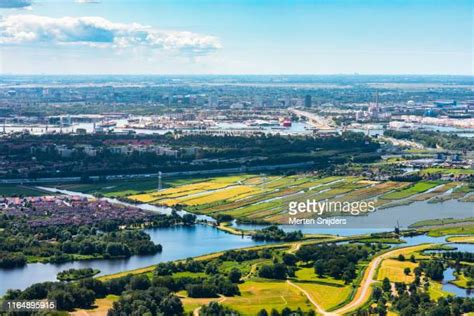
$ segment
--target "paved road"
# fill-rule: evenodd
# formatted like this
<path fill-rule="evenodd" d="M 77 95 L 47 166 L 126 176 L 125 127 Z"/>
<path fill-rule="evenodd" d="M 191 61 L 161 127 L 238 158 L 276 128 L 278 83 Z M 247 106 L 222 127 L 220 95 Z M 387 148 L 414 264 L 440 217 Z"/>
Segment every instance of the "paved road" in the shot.
<path fill-rule="evenodd" d="M 308 299 L 312 303 L 316 309 L 318 314 L 326 316 L 332 316 L 343 315 L 351 311 L 355 310 L 365 304 L 370 297 L 371 292 L 372 288 L 371 285 L 375 282 L 377 269 L 381 262 L 385 259 L 396 256 L 398 252 L 402 252 L 409 248 L 419 248 L 428 247 L 431 245 L 424 245 L 422 246 L 418 245 L 413 247 L 395 249 L 379 256 L 373 259 L 369 264 L 366 270 L 365 270 L 363 278 L 359 287 L 352 301 L 346 305 L 336 310 L 331 312 L 327 312 L 323 309 L 318 304 L 307 292 L 297 285 L 288 280 L 287 282 L 294 287 L 299 289 Z"/>
<path fill-rule="evenodd" d="M 331 121 L 328 119 L 310 112 L 296 109 L 290 109 L 289 111 L 296 115 L 300 117 L 305 117 L 308 121 L 310 124 L 319 129 L 326 130 L 330 130 L 334 128 L 332 127 L 331 126 Z"/>
<path fill-rule="evenodd" d="M 239 167 L 204 170 L 183 171 L 177 172 L 163 172 L 161 177 L 178 177 L 183 176 L 206 175 L 233 173 L 247 173 L 263 171 L 271 171 L 279 169 L 294 168 L 304 168 L 314 165 L 313 161 L 306 162 L 283 164 L 252 166 L 245 166 Z M 0 184 L 24 184 L 47 183 L 66 183 L 81 182 L 81 177 L 55 177 L 53 178 L 36 178 L 0 179 Z M 130 174 L 118 175 L 96 176 L 89 176 L 90 180 L 97 181 L 128 180 L 127 179 L 157 179 L 159 173 L 149 173 L 147 174 Z"/>
<path fill-rule="evenodd" d="M 335 311 L 330 314 L 325 315 L 341 315 L 357 308 L 364 304 L 370 296 L 371 290 L 371 286 L 374 281 L 376 275 L 377 268 L 383 259 L 385 255 L 381 255 L 370 262 L 370 263 L 364 274 L 363 280 L 361 281 L 361 285 L 358 289 L 354 298 L 350 303 Z M 386 255 L 390 253 L 389 251 Z"/>
<path fill-rule="evenodd" d="M 424 248 L 432 245 L 417 245 L 415 246 L 402 248 L 398 248 L 383 254 L 377 257 L 370 262 L 368 267 L 366 270 L 362 281 L 353 300 L 348 304 L 337 310 L 325 315 L 342 315 L 355 309 L 361 306 L 370 298 L 371 290 L 371 286 L 375 281 L 377 269 L 381 262 L 385 259 L 396 256 L 398 253 L 406 251 L 407 249 L 420 248 Z"/>

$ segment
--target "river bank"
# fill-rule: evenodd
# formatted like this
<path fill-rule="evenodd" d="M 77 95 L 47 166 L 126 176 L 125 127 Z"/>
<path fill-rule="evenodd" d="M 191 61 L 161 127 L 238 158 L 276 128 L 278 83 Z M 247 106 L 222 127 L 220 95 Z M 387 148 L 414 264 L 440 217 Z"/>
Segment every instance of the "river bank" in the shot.
<path fill-rule="evenodd" d="M 58 264 L 48 263 L 44 264 L 40 263 L 29 264 L 20 268 L 0 270 L 0 295 L 5 293 L 7 289 L 14 288 L 23 289 L 34 283 L 49 281 L 54 281 L 57 273 L 67 269 L 93 268 L 102 271 L 98 276 L 113 275 L 119 273 L 128 273 L 128 271 L 141 270 L 155 265 L 160 262 L 179 260 L 221 252 L 227 250 L 261 246 L 270 243 L 252 240 L 250 235 L 256 230 L 265 227 L 260 225 L 236 225 L 221 224 L 217 226 L 209 221 L 203 225 L 197 225 L 193 227 L 177 227 L 146 229 L 145 232 L 150 235 L 152 241 L 163 245 L 163 252 L 147 256 L 134 256 L 125 259 L 103 260 L 92 260 L 78 261 Z M 305 225 L 284 225 L 278 226 L 286 231 L 301 230 L 305 235 L 305 239 L 302 243 L 309 242 L 313 239 L 326 237 L 335 238 L 340 241 L 363 237 L 376 232 L 392 231 L 394 226 L 389 228 L 379 227 L 376 221 L 371 221 L 372 225 L 367 228 L 313 227 Z M 395 213 L 396 217 L 410 218 L 409 213 L 415 217 L 424 219 L 429 218 L 438 211 L 437 204 L 428 204 L 424 202 L 418 202 L 408 206 L 400 207 L 401 213 L 387 210 L 381 210 L 361 219 L 370 220 L 371 216 L 381 216 L 385 214 L 390 217 L 390 212 Z M 114 203 L 134 206 L 151 211 L 167 214 L 171 214 L 171 208 L 145 204 L 134 205 L 115 199 L 103 198 Z M 446 237 L 431 237 L 423 235 L 406 238 L 406 246 L 429 242 L 444 243 Z M 442 209 L 455 214 L 459 213 L 456 217 L 471 211 L 466 208 L 456 210 L 457 201 L 444 202 Z M 61 194 L 80 195 L 89 198 L 95 198 L 94 196 L 60 189 Z M 57 192 L 55 188 L 47 188 L 51 192 Z M 416 208 L 422 203 L 425 208 Z M 397 223 L 394 217 L 392 223 Z M 466 202 L 459 205 L 466 205 Z"/>

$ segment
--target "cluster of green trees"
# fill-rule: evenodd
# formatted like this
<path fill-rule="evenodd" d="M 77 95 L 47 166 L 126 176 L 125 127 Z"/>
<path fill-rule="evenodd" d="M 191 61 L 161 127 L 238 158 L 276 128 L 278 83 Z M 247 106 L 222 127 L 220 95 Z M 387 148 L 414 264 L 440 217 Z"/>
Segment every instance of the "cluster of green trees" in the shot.
<path fill-rule="evenodd" d="M 405 139 L 414 141 L 419 142 L 428 147 L 435 148 L 438 146 L 445 149 L 452 150 L 458 150 L 462 151 L 467 150 L 474 150 L 474 143 L 469 138 L 465 137 L 461 137 L 454 133 L 445 133 L 433 131 L 412 131 L 408 132 L 392 130 L 386 130 L 383 135 L 399 139 Z"/>
<path fill-rule="evenodd" d="M 259 268 L 258 273 L 259 277 L 273 279 L 283 280 L 287 278 L 287 276 L 294 276 L 294 270 L 289 268 L 288 266 L 282 263 L 273 263 L 275 264 L 267 265 L 263 265 Z"/>
<path fill-rule="evenodd" d="M 157 264 L 154 274 L 157 276 L 169 276 L 177 272 L 191 272 L 195 273 L 204 272 L 210 277 L 197 279 L 189 278 L 178 278 L 180 285 L 176 281 L 176 277 L 173 282 L 175 283 L 169 286 L 174 289 L 186 289 L 190 297 L 217 297 L 219 294 L 227 296 L 239 295 L 239 290 L 236 284 L 239 283 L 241 276 L 241 272 L 237 268 L 233 268 L 226 277 L 220 273 L 218 263 L 214 261 L 209 261 L 205 264 L 199 261 L 188 259 L 184 262 L 175 263 L 171 262 Z M 160 279 L 164 282 L 169 282 L 174 279 Z"/>
<path fill-rule="evenodd" d="M 118 301 L 113 303 L 113 307 L 108 312 L 108 316 L 137 315 L 135 316 L 144 315 L 182 315 L 184 311 L 181 300 L 175 295 L 171 293 L 169 289 L 155 286 L 149 282 L 147 278 L 142 278 L 141 282 L 136 284 L 129 289 Z"/>
<path fill-rule="evenodd" d="M 68 240 L 61 244 L 61 250 L 67 254 L 71 254 L 78 253 L 84 255 L 92 255 L 97 254 L 106 257 L 128 257 L 133 254 L 142 255 L 153 254 L 162 250 L 162 245 L 156 245 L 150 240 L 150 236 L 141 230 L 118 230 L 120 231 L 107 232 L 105 233 L 98 231 L 93 232 L 94 234 L 87 235 L 82 238 L 75 238 L 72 240 Z"/>
<path fill-rule="evenodd" d="M 437 281 L 441 281 L 444 277 L 443 272 L 444 274 L 445 267 L 442 261 L 440 260 L 431 260 L 429 261 L 421 261 L 419 267 L 420 271 L 425 273 L 426 276 L 433 280 Z"/>
<path fill-rule="evenodd" d="M 266 309 L 264 309 L 260 310 L 257 315 L 258 316 L 315 316 L 316 314 L 314 310 L 310 310 L 306 312 L 302 311 L 302 309 L 298 307 L 296 310 L 293 310 L 288 307 L 286 307 L 279 311 L 275 309 L 271 309 L 268 313 Z"/>
<path fill-rule="evenodd" d="M 400 282 L 395 282 L 395 287 L 396 295 L 392 291 L 391 281 L 387 277 L 382 281 L 382 286 L 374 288 L 372 299 L 375 304 L 370 305 L 370 307 L 359 310 L 356 315 L 371 315 L 375 314 L 384 316 L 388 314 L 388 305 L 401 316 L 425 315 L 430 316 L 437 316 L 452 315 L 456 316 L 471 313 L 474 309 L 474 300 L 470 298 L 453 297 L 441 298 L 436 301 L 431 300 L 427 290 L 429 286 L 429 280 L 424 277 L 424 283 L 420 280 L 421 272 L 419 270 L 416 274 L 416 280 L 408 285 Z"/>
<path fill-rule="evenodd" d="M 0 252 L 0 268 L 11 268 L 24 266 L 27 262 L 27 261 L 26 257 L 22 254 L 20 253 L 16 253 Z"/>
<path fill-rule="evenodd" d="M 110 294 L 117 295 L 121 295 L 120 299 L 114 303 L 113 308 L 109 311 L 109 315 L 145 315 L 148 313 L 151 315 L 183 315 L 183 309 L 182 304 L 179 298 L 172 294 L 172 290 L 164 286 L 159 282 L 154 282 L 144 275 L 133 276 L 129 275 L 124 277 L 112 279 L 107 281 L 102 281 L 90 278 L 71 283 L 57 282 L 47 282 L 35 284 L 22 291 L 20 290 L 9 290 L 3 298 L 7 300 L 35 300 L 48 299 L 57 301 L 57 309 L 70 311 L 76 308 L 90 308 L 93 304 L 96 298 L 102 298 Z"/>
<path fill-rule="evenodd" d="M 57 279 L 61 281 L 72 281 L 87 278 L 89 278 L 101 272 L 97 269 L 88 268 L 84 268 L 82 269 L 70 269 L 62 271 L 57 274 Z"/>
<path fill-rule="evenodd" d="M 304 237 L 301 231 L 286 232 L 274 225 L 267 227 L 257 231 L 252 235 L 252 239 L 259 241 L 285 241 L 287 242 L 300 240 Z"/>
<path fill-rule="evenodd" d="M 264 259 L 268 259 L 272 258 L 273 255 L 270 249 L 263 249 L 261 250 L 231 250 L 224 252 L 224 254 L 220 257 L 222 261 L 234 261 L 239 262 L 248 261 L 261 258 Z"/>
<path fill-rule="evenodd" d="M 202 283 L 196 284 L 190 284 L 185 287 L 189 297 L 200 298 L 217 297 L 218 295 L 231 296 L 239 295 L 240 293 L 239 289 L 237 284 L 231 282 L 230 278 L 226 278 L 225 276 L 217 274 L 205 279 Z"/>
<path fill-rule="evenodd" d="M 37 229 L 17 231 L 11 230 L 4 231 L 0 233 L 0 251 L 13 254 L 5 258 L 18 258 L 17 264 L 26 262 L 21 257 L 20 253 L 27 256 L 45 258 L 44 261 L 55 262 L 62 262 L 74 260 L 76 255 L 107 258 L 128 257 L 134 254 L 146 255 L 147 254 L 153 254 L 162 250 L 162 246 L 154 243 L 150 240 L 150 236 L 139 230 L 123 230 L 108 232 L 102 231 L 94 227 L 82 226 L 77 227 L 70 226 L 66 227 L 53 227 L 42 229 Z M 50 240 L 55 240 L 59 243 L 51 243 Z M 49 232 L 41 236 L 41 232 Z"/>
<path fill-rule="evenodd" d="M 463 261 L 466 262 L 474 262 L 474 253 L 469 252 L 453 251 L 445 251 L 447 252 L 442 252 L 442 255 L 441 255 L 443 259 L 451 260 L 455 260 L 457 262 Z"/>
<path fill-rule="evenodd" d="M 474 266 L 468 265 L 470 266 L 465 266 L 462 270 L 462 271 L 466 277 L 468 277 L 472 279 L 474 279 Z M 467 281 L 470 282 L 471 286 L 471 288 L 474 284 L 472 281 Z M 461 269 L 459 269 L 458 272 L 461 272 Z"/>
<path fill-rule="evenodd" d="M 240 314 L 236 311 L 231 309 L 216 302 L 210 302 L 209 304 L 204 306 L 200 309 L 199 314 L 201 316 L 217 316 L 215 315 L 222 316 L 236 316 Z"/>
<path fill-rule="evenodd" d="M 241 167 L 240 159 L 259 156 L 259 159 L 247 159 L 247 166 L 269 165 L 305 162 L 313 162 L 318 169 L 351 161 L 358 162 L 370 162 L 381 158 L 376 151 L 379 145 L 360 133 L 345 132 L 341 135 L 332 137 L 302 136 L 261 135 L 249 137 L 239 136 L 184 135 L 176 138 L 172 134 L 140 136 L 140 140 L 149 141 L 154 145 L 166 146 L 180 150 L 191 147 L 200 149 L 195 157 L 186 155 L 164 156 L 151 152 L 145 153 L 134 152 L 129 155 L 113 154 L 108 148 L 116 141 L 125 144 L 135 140 L 137 136 L 108 134 L 102 135 L 26 135 L 14 140 L 15 146 L 10 146 L 12 139 L 0 140 L 1 157 L 7 163 L 25 165 L 26 174 L 20 174 L 16 168 L 10 168 L 6 177 L 14 177 L 25 176 L 31 178 L 66 176 L 80 176 L 86 181 L 91 174 L 102 176 L 117 174 L 130 174 L 151 173 L 159 171 L 169 172 Z M 62 145 L 72 148 L 78 144 L 90 145 L 97 149 L 97 155 L 92 158 L 79 150 L 70 157 L 62 157 L 56 152 L 54 145 Z M 36 159 L 32 163 L 31 156 L 32 144 L 44 144 L 41 149 L 33 150 Z M 189 163 L 196 159 L 209 159 L 198 164 Z"/>
<path fill-rule="evenodd" d="M 56 301 L 58 310 L 72 310 L 75 308 L 90 308 L 94 303 L 96 296 L 95 291 L 82 284 L 55 282 L 47 282 L 43 283 L 37 283 L 27 288 L 23 291 L 17 290 L 8 290 L 3 299 L 10 300 L 38 300 L 47 299 Z"/>
<path fill-rule="evenodd" d="M 203 272 L 206 266 L 202 262 L 191 259 L 193 258 L 189 258 L 184 262 L 167 262 L 159 263 L 155 269 L 154 273 L 159 276 L 172 275 L 173 273 L 186 271 L 191 272 Z"/>
<path fill-rule="evenodd" d="M 369 257 L 375 250 L 370 247 L 359 245 L 311 245 L 302 247 L 296 252 L 296 256 L 301 260 L 305 262 L 313 262 L 315 271 L 316 274 L 321 277 L 328 275 L 336 279 L 341 279 L 345 281 L 345 283 L 350 283 L 356 276 L 356 266 L 359 261 L 368 259 Z"/>
<path fill-rule="evenodd" d="M 3 214 L 0 218 L 0 261 L 0 267 L 7 268 L 21 266 L 27 263 L 27 258 L 34 258 L 38 261 L 59 263 L 74 260 L 78 258 L 108 258 L 129 257 L 133 255 L 149 255 L 162 251 L 162 246 L 150 240 L 150 236 L 141 230 L 141 226 L 154 227 L 167 227 L 182 223 L 191 224 L 195 223 L 195 216 L 185 218 L 175 214 L 170 215 L 154 214 L 147 219 L 135 220 L 109 220 L 96 223 L 92 226 L 84 225 L 55 225 L 36 227 L 30 226 L 25 218 L 11 216 Z M 129 228 L 124 229 L 121 225 Z"/>
<path fill-rule="evenodd" d="M 220 304 L 216 302 L 212 302 L 202 307 L 199 312 L 199 316 L 237 316 L 241 314 L 234 310 Z M 313 309 L 306 312 L 302 311 L 300 307 L 295 310 L 293 310 L 287 307 L 286 307 L 280 311 L 272 308 L 269 313 L 266 309 L 260 310 L 256 316 L 315 316 L 316 314 Z"/>

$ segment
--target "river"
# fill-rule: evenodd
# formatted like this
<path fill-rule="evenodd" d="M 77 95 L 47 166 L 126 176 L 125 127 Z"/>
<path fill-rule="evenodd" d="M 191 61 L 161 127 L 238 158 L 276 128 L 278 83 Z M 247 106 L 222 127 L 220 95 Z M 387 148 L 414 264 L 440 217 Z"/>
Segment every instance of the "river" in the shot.
<path fill-rule="evenodd" d="M 192 227 L 178 226 L 177 227 L 148 229 L 144 231 L 150 235 L 152 240 L 163 245 L 163 251 L 154 255 L 144 256 L 133 256 L 127 259 L 101 260 L 94 260 L 70 262 L 60 264 L 40 263 L 28 264 L 22 268 L 6 269 L 0 270 L 0 295 L 4 294 L 9 289 L 23 289 L 34 283 L 49 281 L 55 281 L 58 272 L 72 268 L 92 268 L 101 270 L 100 275 L 105 275 L 144 267 L 163 262 L 187 258 L 220 251 L 240 248 L 263 244 L 265 242 L 255 242 L 251 238 L 238 236 L 227 233 L 207 225 L 197 225 Z M 432 237 L 425 235 L 410 237 L 404 237 L 406 242 L 400 246 L 410 246 L 425 243 L 438 243 L 443 245 L 446 241 L 446 237 Z M 467 292 L 447 282 L 451 280 L 446 273 L 446 279 L 443 283 L 446 291 L 465 296 Z M 462 251 L 472 251 L 473 245 L 459 244 L 452 244 Z M 352 233 L 359 233 L 359 231 L 352 231 Z"/>
<path fill-rule="evenodd" d="M 192 227 L 179 226 L 170 228 L 164 228 L 146 229 L 145 232 L 149 234 L 155 243 L 160 243 L 163 247 L 163 251 L 154 255 L 144 256 L 133 256 L 127 259 L 101 260 L 78 261 L 59 264 L 44 264 L 40 263 L 28 264 L 24 267 L 11 269 L 0 269 L 0 295 L 2 295 L 9 289 L 23 289 L 34 283 L 49 281 L 55 281 L 57 273 L 64 270 L 72 268 L 86 268 L 90 267 L 101 271 L 100 275 L 105 275 L 144 267 L 163 262 L 187 258 L 220 251 L 263 244 L 265 242 L 255 242 L 249 237 L 242 237 L 224 232 L 207 225 L 196 225 Z"/>
<path fill-rule="evenodd" d="M 452 284 L 448 282 L 455 280 L 456 279 L 455 274 L 455 269 L 451 268 L 447 268 L 444 272 L 443 275 L 444 277 L 442 283 L 442 287 L 444 291 L 454 294 L 455 296 L 464 297 L 474 297 L 474 290 L 464 289 Z"/>
<path fill-rule="evenodd" d="M 220 251 L 257 245 L 263 243 L 254 241 L 248 237 L 243 237 L 229 234 L 207 225 L 197 225 L 193 227 L 180 227 L 147 229 L 144 231 L 149 234 L 154 242 L 163 245 L 163 252 L 149 256 L 133 256 L 127 259 L 78 261 L 59 264 L 29 264 L 20 268 L 0 270 L 0 295 L 4 294 L 10 288 L 23 289 L 34 283 L 48 281 L 54 281 L 58 272 L 72 268 L 92 268 L 101 270 L 100 276 L 139 268 L 163 262 L 187 258 Z M 365 225 L 352 225 L 346 228 L 342 227 L 327 227 L 323 229 L 319 226 L 307 226 L 287 225 L 282 227 L 285 231 L 296 230 L 301 230 L 305 233 L 324 233 L 345 236 L 392 230 L 398 221 L 401 227 L 405 227 L 413 222 L 425 219 L 453 217 L 459 218 L 472 216 L 472 203 L 464 203 L 456 201 L 448 201 L 443 203 L 435 204 L 420 202 L 388 209 L 382 209 L 363 217 L 350 217 L 360 223 L 365 222 Z M 408 238 L 403 238 L 408 242 L 402 246 L 415 245 L 429 242 L 438 243 L 445 243 L 445 237 L 431 237 L 422 235 Z M 142 208 L 158 212 L 167 213 L 170 209 L 143 204 L 138 206 Z M 248 229 L 262 228 L 262 226 L 244 225 L 237 225 L 237 227 Z M 123 202 L 107 198 L 110 202 L 128 204 Z M 67 193 L 77 195 L 77 192 L 64 192 Z M 468 247 L 459 245 L 460 248 Z"/>
<path fill-rule="evenodd" d="M 378 209 L 374 212 L 367 215 L 343 217 L 334 217 L 340 219 L 345 218 L 348 222 L 344 225 L 334 225 L 330 226 L 326 225 L 282 225 L 281 228 L 286 231 L 291 231 L 300 230 L 304 233 L 321 233 L 334 234 L 342 236 L 347 236 L 392 230 L 398 225 L 401 228 L 406 228 L 411 224 L 423 220 L 447 218 L 465 218 L 474 216 L 474 203 L 462 202 L 455 200 L 450 200 L 441 203 L 415 202 L 409 205 L 404 205 L 382 209 Z M 260 225 L 234 224 L 235 228 L 250 230 L 260 229 L 264 227 Z"/>

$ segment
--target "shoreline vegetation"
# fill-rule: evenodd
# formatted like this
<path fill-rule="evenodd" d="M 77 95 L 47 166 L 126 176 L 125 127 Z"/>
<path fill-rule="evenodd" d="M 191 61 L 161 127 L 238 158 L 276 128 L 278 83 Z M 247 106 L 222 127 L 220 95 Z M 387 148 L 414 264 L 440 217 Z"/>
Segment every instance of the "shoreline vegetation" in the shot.
<path fill-rule="evenodd" d="M 468 203 L 474 192 L 474 187 L 465 181 L 448 181 L 440 179 L 433 180 L 418 178 L 405 178 L 373 181 L 363 177 L 351 176 L 326 176 L 315 173 L 305 173 L 297 175 L 268 175 L 238 174 L 205 178 L 197 177 L 187 179 L 173 178 L 163 180 L 167 187 L 157 192 L 155 180 L 129 181 L 128 185 L 112 181 L 108 184 L 104 182 L 77 184 L 57 184 L 56 188 L 92 194 L 98 197 L 113 197 L 133 204 L 142 203 L 183 209 L 194 214 L 211 216 L 219 221 L 221 216 L 250 223 L 281 224 L 288 223 L 289 214 L 285 211 L 291 201 L 299 202 L 308 200 L 323 201 L 337 201 L 342 203 L 356 201 L 375 201 L 375 208 L 383 209 L 425 201 L 429 203 L 439 203 L 449 200 L 455 200 Z M 311 213 L 299 214 L 303 219 L 315 215 Z M 459 169 L 456 174 L 465 174 L 464 169 Z M 433 172 L 425 172 L 420 174 L 431 175 Z M 2 191 L 5 186 L 0 186 L 0 196 Z M 6 195 L 12 192 L 6 189 Z M 333 216 L 339 213 L 328 214 Z"/>
<path fill-rule="evenodd" d="M 92 277 L 100 273 L 100 270 L 96 269 L 89 268 L 85 268 L 83 269 L 71 269 L 59 272 L 57 275 L 57 279 L 60 281 L 76 281 L 78 280 Z"/>
<path fill-rule="evenodd" d="M 339 311 L 350 312 L 362 307 L 369 303 L 374 290 L 365 290 L 366 286 L 361 287 L 361 284 L 367 284 L 367 289 L 372 288 L 368 285 L 371 284 L 370 278 L 374 278 L 374 280 L 382 280 L 386 272 L 381 272 L 381 269 L 393 269 L 389 266 L 385 266 L 385 262 L 390 262 L 397 258 L 402 254 L 408 258 L 410 254 L 416 254 L 416 260 L 420 260 L 427 257 L 420 254 L 425 250 L 436 246 L 433 244 L 423 244 L 421 245 L 403 247 L 391 250 L 387 249 L 380 252 L 368 262 L 362 266 L 354 283 L 347 295 L 343 300 L 334 305 L 334 303 L 323 303 L 325 313 L 338 313 Z M 296 282 L 299 288 L 306 289 L 304 295 L 322 295 L 317 293 L 321 290 L 327 291 L 327 286 L 341 289 L 345 286 L 329 279 L 326 281 L 315 279 L 305 279 L 308 271 L 301 267 L 295 278 L 288 278 L 292 282 Z M 246 248 L 237 250 L 237 252 L 249 252 L 257 250 L 271 249 L 281 251 L 290 254 L 300 250 L 303 246 L 302 242 L 292 242 L 290 243 L 266 245 Z M 125 277 L 127 275 L 146 275 L 150 276 L 156 268 L 156 264 L 149 267 L 111 275 L 98 277 L 99 280 L 104 281 Z M 210 260 L 217 259 L 229 251 L 217 252 L 193 258 L 192 260 L 205 262 Z M 186 312 L 188 305 L 193 307 L 190 311 L 194 310 L 194 300 L 185 295 L 183 299 Z M 322 244 L 327 244 L 328 240 L 312 240 L 303 244 L 307 246 Z M 232 303 L 236 299 L 230 299 L 220 300 L 224 305 L 234 308 L 238 307 Z M 433 289 L 433 294 L 446 296 L 448 294 L 439 289 Z M 249 280 L 248 282 L 258 282 L 251 285 L 254 286 L 260 282 L 267 282 L 257 277 L 254 281 Z M 340 238 L 336 241 L 346 241 L 350 239 L 355 241 L 360 239 L 349 238 Z M 175 264 L 184 263 L 191 259 L 174 261 Z M 432 283 L 433 288 L 436 288 L 436 284 Z M 369 273 L 368 267 L 372 266 Z M 396 267 L 396 271 L 401 268 Z M 321 296 L 316 296 L 320 300 Z M 312 294 L 314 290 L 318 291 Z M 317 287 L 322 289 L 316 290 Z"/>
<path fill-rule="evenodd" d="M 323 315 L 344 313 L 360 310 L 371 310 L 383 282 L 388 278 L 400 292 L 399 282 L 408 284 L 416 281 L 415 268 L 421 268 L 426 276 L 439 267 L 425 266 L 425 262 L 434 255 L 424 251 L 440 248 L 431 243 L 405 247 L 403 237 L 424 234 L 431 236 L 450 236 L 447 242 L 471 243 L 474 232 L 474 218 L 428 220 L 415 223 L 406 231 L 394 227 L 394 232 L 366 234 L 346 237 L 327 234 L 303 234 L 299 232 L 284 232 L 278 225 L 282 219 L 282 209 L 289 200 L 320 199 L 340 199 L 346 201 L 374 198 L 381 207 L 451 196 L 460 200 L 473 192 L 466 183 L 437 180 L 397 181 L 370 181 L 362 177 L 321 176 L 305 174 L 279 176 L 241 175 L 178 181 L 172 187 L 158 191 L 152 190 L 146 193 L 127 190 L 119 199 L 127 202 L 164 205 L 180 210 L 212 216 L 217 222 L 196 222 L 196 215 L 189 214 L 166 225 L 209 225 L 226 233 L 274 243 L 234 250 L 222 251 L 170 262 L 162 263 L 109 275 L 97 276 L 100 272 L 92 269 L 72 269 L 58 273 L 58 278 L 71 286 L 37 284 L 46 287 L 47 293 L 61 291 L 73 293 L 78 285 L 84 292 L 81 296 L 85 302 L 71 301 L 64 310 L 94 311 L 93 305 L 107 306 L 117 315 L 128 309 L 135 298 L 146 303 L 159 285 L 169 294 L 156 296 L 161 308 L 182 306 L 184 312 L 196 314 L 200 309 L 205 310 L 212 304 L 237 311 L 243 315 L 254 315 L 270 306 L 280 311 L 286 308 L 295 312 L 298 308 L 308 315 L 315 311 Z M 417 287 L 433 301 L 448 296 L 436 279 L 430 276 L 427 287 L 420 283 Z M 466 288 L 472 281 L 464 267 L 466 263 L 462 261 L 462 270 L 451 283 Z M 234 221 L 263 226 L 250 230 L 244 230 L 232 226 Z M 128 231 L 119 225 L 107 229 L 120 235 Z M 84 260 L 98 258 L 81 253 L 70 258 Z M 7 298 L 23 297 L 21 292 L 7 292 Z M 136 246 L 132 239 L 148 240 L 143 236 L 131 236 L 130 247 Z M 139 230 L 149 226 L 135 223 L 132 230 Z M 26 262 L 40 261 L 41 257 L 29 256 Z M 252 304 L 251 313 L 241 307 L 249 302 Z M 118 283 L 121 290 L 112 290 Z M 453 259 L 443 258 L 449 264 Z M 349 254 L 360 253 L 356 258 Z M 165 218 L 174 218 L 174 213 Z M 407 258 L 401 261 L 400 254 Z M 122 294 L 126 290 L 131 296 Z M 394 245 L 401 248 L 390 249 Z M 268 304 L 263 302 L 280 302 Z"/>
<path fill-rule="evenodd" d="M 302 200 L 306 198 L 321 199 L 334 199 L 348 201 L 359 199 L 375 198 L 379 206 L 405 201 L 409 202 L 429 200 L 434 197 L 450 194 L 449 190 L 455 191 L 461 187 L 464 195 L 457 195 L 459 199 L 470 193 L 467 185 L 459 182 L 423 181 L 412 183 L 389 181 L 368 181 L 360 177 L 344 177 L 336 176 L 322 177 L 306 173 L 298 176 L 233 175 L 207 178 L 174 179 L 172 187 L 157 191 L 135 195 L 128 195 L 130 190 L 123 186 L 119 187 L 126 192 L 120 199 L 138 203 L 156 203 L 157 199 L 178 210 L 184 209 L 197 214 L 204 214 L 216 218 L 217 223 L 206 223 L 225 232 L 241 236 L 250 236 L 255 239 L 278 241 L 286 236 L 275 237 L 275 234 L 263 234 L 256 230 L 244 230 L 231 226 L 234 220 L 246 223 L 268 225 L 274 221 L 268 221 L 268 217 L 282 219 L 286 213 L 282 211 L 290 200 Z M 451 219 L 427 220 L 412 224 L 410 228 L 428 232 L 430 236 L 474 234 L 474 217 L 464 219 Z M 21 260 L 5 258 L 15 264 L 42 262 L 56 262 L 129 257 L 132 251 L 117 251 L 101 253 L 81 251 L 70 249 L 62 256 L 52 258 L 31 253 Z M 299 239 L 318 237 L 324 238 L 323 234 L 319 235 L 291 237 Z M 155 251 L 160 251 L 158 244 Z M 71 185 L 65 185 L 68 190 Z M 83 185 L 81 191 L 86 190 Z M 183 205 L 183 201 L 189 205 Z"/>
<path fill-rule="evenodd" d="M 370 302 L 374 290 L 368 290 L 361 293 L 360 283 L 367 281 L 367 275 L 368 262 L 358 266 L 359 271 L 350 290 L 345 289 L 344 284 L 340 284 L 330 279 L 315 279 L 309 274 L 310 279 L 305 279 L 308 272 L 304 266 L 298 266 L 298 272 L 296 280 L 289 277 L 290 282 L 296 282 L 296 287 L 304 290 L 304 295 L 320 303 L 322 293 L 340 288 L 338 298 L 334 303 L 322 301 L 323 310 L 329 314 L 343 310 L 347 312 L 361 308 Z M 302 248 L 318 245 L 325 245 L 349 241 L 349 245 L 383 245 L 384 243 L 397 244 L 403 243 L 403 239 L 395 238 L 394 233 L 387 234 L 375 234 L 362 236 L 340 237 L 332 235 L 318 236 L 305 236 L 300 240 L 289 242 L 281 242 L 268 245 L 255 246 L 236 250 L 236 252 L 270 251 L 292 254 L 300 253 Z M 151 266 L 110 275 L 95 277 L 100 282 L 110 282 L 117 279 L 145 276 L 151 279 L 156 272 L 157 265 Z M 255 295 L 254 290 L 246 294 L 249 286 L 264 286 L 267 281 L 258 277 L 260 264 L 251 267 L 245 282 L 246 286 L 239 285 L 242 295 Z M 187 259 L 172 261 L 176 264 L 186 264 L 190 260 L 201 262 L 206 265 L 226 255 L 230 251 L 222 251 Z M 393 262 L 395 256 L 385 257 L 384 253 L 391 252 L 389 248 L 381 251 L 376 257 L 372 258 L 371 263 L 378 257 L 386 258 L 376 265 L 374 278 L 380 275 L 384 262 Z M 199 306 L 207 304 L 195 305 L 195 298 L 180 294 L 185 311 L 192 311 Z M 397 253 L 403 249 L 417 249 L 416 261 L 427 255 L 421 255 L 422 251 L 428 249 L 434 245 L 419 245 L 407 247 L 397 248 Z M 435 283 L 431 283 L 430 295 L 445 297 L 447 294 Z M 239 309 L 238 305 L 239 297 L 231 298 L 220 301 L 222 305 Z M 226 230 L 228 223 L 221 223 L 217 226 L 222 226 L 227 233 L 242 234 L 242 230 Z M 113 308 L 113 304 L 106 299 L 96 298 L 98 304 L 106 303 Z M 406 234 L 410 235 L 424 232 L 402 231 L 400 237 Z M 456 285 L 461 282 L 467 282 L 467 278 L 450 282 Z M 68 280 L 75 282 L 83 278 L 71 276 Z M 270 283 L 276 285 L 275 291 L 281 287 L 277 280 Z M 316 305 L 309 304 L 308 309 L 316 308 Z M 452 238 L 465 238 L 470 236 L 455 236 Z M 64 272 L 72 276 L 74 271 Z M 395 264 L 395 271 L 401 271 Z M 114 301 L 121 300 L 115 296 Z M 297 256 L 301 259 L 301 253 Z M 203 302 L 201 298 L 196 300 Z M 214 301 L 211 299 L 205 302 Z M 196 276 L 201 275 L 197 272 Z"/>

